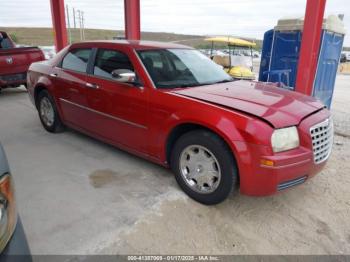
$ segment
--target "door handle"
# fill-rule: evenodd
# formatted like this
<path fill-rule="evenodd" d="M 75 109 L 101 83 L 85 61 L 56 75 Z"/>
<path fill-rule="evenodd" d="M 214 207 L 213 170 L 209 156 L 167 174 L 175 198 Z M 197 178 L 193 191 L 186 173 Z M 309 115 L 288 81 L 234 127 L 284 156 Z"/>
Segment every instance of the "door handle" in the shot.
<path fill-rule="evenodd" d="M 88 88 L 95 89 L 99 89 L 99 86 L 96 84 L 91 83 L 87 83 L 84 85 Z"/>
<path fill-rule="evenodd" d="M 57 73 L 53 73 L 51 74 L 50 75 L 50 76 L 55 78 L 59 76 L 58 75 Z"/>

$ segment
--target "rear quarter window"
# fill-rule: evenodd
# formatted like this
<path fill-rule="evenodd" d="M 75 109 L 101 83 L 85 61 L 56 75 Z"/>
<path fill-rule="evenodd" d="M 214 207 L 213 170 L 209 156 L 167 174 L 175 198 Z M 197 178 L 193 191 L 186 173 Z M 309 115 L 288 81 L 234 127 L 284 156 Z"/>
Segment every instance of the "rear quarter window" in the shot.
<path fill-rule="evenodd" d="M 86 73 L 89 59 L 91 53 L 91 49 L 74 49 L 76 50 L 71 50 L 64 58 L 62 62 L 62 68 L 79 72 Z"/>

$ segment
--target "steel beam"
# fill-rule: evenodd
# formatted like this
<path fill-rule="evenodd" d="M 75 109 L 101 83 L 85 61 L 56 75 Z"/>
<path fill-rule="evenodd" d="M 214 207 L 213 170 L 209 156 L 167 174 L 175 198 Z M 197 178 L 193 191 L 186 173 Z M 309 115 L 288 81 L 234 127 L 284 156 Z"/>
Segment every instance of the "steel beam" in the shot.
<path fill-rule="evenodd" d="M 140 16 L 140 0 L 124 0 L 124 4 L 125 14 L 124 12 L 125 20 L 125 35 L 128 40 L 140 40 L 141 36 L 140 21 L 141 21 Z"/>
<path fill-rule="evenodd" d="M 306 11 L 305 13 L 304 26 L 300 53 L 298 67 L 298 71 L 296 81 L 296 91 L 308 95 L 312 95 L 313 91 L 313 87 L 317 66 L 319 52 L 321 40 L 321 36 L 323 19 L 325 10 L 326 0 L 307 0 Z"/>
<path fill-rule="evenodd" d="M 56 50 L 57 52 L 64 48 L 64 47 L 68 45 L 67 32 L 65 17 L 65 13 L 64 0 L 50 0 L 51 8 L 52 21 L 53 27 L 55 44 Z"/>

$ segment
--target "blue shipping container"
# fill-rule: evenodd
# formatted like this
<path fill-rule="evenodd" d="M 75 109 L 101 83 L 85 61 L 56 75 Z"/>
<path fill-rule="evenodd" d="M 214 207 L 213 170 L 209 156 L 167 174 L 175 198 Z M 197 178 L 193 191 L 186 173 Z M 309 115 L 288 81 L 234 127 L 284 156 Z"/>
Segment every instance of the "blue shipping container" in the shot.
<path fill-rule="evenodd" d="M 281 81 L 285 86 L 295 87 L 296 78 L 299 55 L 301 43 L 301 39 L 302 35 L 300 31 L 283 32 L 279 31 L 275 31 L 273 42 L 273 52 L 271 56 L 270 70 L 292 70 L 289 74 L 289 82 L 287 76 L 288 75 L 282 75 L 280 80 L 277 74 L 269 74 L 268 81 L 271 82 L 277 82 Z"/>
<path fill-rule="evenodd" d="M 274 30 L 270 30 L 265 33 L 264 38 L 261 62 L 259 77 L 259 81 L 270 82 L 281 82 L 283 85 L 288 86 L 293 90 L 295 89 L 302 36 L 303 24 L 303 19 L 280 19 Z M 342 49 L 345 32 L 344 26 L 342 22 L 338 17 L 333 15 L 324 20 L 320 50 L 318 58 L 318 64 L 313 87 L 313 96 L 317 98 L 330 108 L 332 99 L 336 76 Z"/>
<path fill-rule="evenodd" d="M 340 34 L 326 31 L 323 31 L 322 38 L 322 43 L 319 56 L 318 62 L 317 71 L 314 83 L 313 96 L 317 98 L 323 102 L 328 108 L 330 108 L 332 100 L 335 82 L 340 58 L 343 45 L 344 36 Z"/>
<path fill-rule="evenodd" d="M 270 67 L 270 63 L 272 47 L 273 38 L 274 34 L 274 30 L 273 29 L 268 31 L 264 34 L 264 38 L 262 47 L 262 51 L 260 67 L 259 76 L 259 81 L 266 82 L 267 82 L 268 78 L 268 76 L 267 72 L 268 72 Z"/>

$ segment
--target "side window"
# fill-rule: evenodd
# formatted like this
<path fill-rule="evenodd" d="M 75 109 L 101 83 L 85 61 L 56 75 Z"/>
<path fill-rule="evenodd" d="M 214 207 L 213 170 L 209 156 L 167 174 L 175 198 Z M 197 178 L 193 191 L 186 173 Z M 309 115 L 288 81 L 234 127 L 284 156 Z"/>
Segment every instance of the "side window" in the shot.
<path fill-rule="evenodd" d="M 14 48 L 14 47 L 11 42 L 6 36 L 5 38 L 1 39 L 0 37 L 0 49 L 7 49 Z"/>
<path fill-rule="evenodd" d="M 87 67 L 89 59 L 91 53 L 91 49 L 74 49 L 76 50 L 71 50 L 64 58 L 62 62 L 62 68 L 84 73 L 87 71 Z"/>
<path fill-rule="evenodd" d="M 134 71 L 133 65 L 132 64 L 127 55 L 121 52 L 115 50 L 99 49 L 97 53 L 96 59 L 94 67 L 94 75 L 103 77 L 111 79 L 113 79 L 112 74 L 113 70 L 127 70 Z"/>

